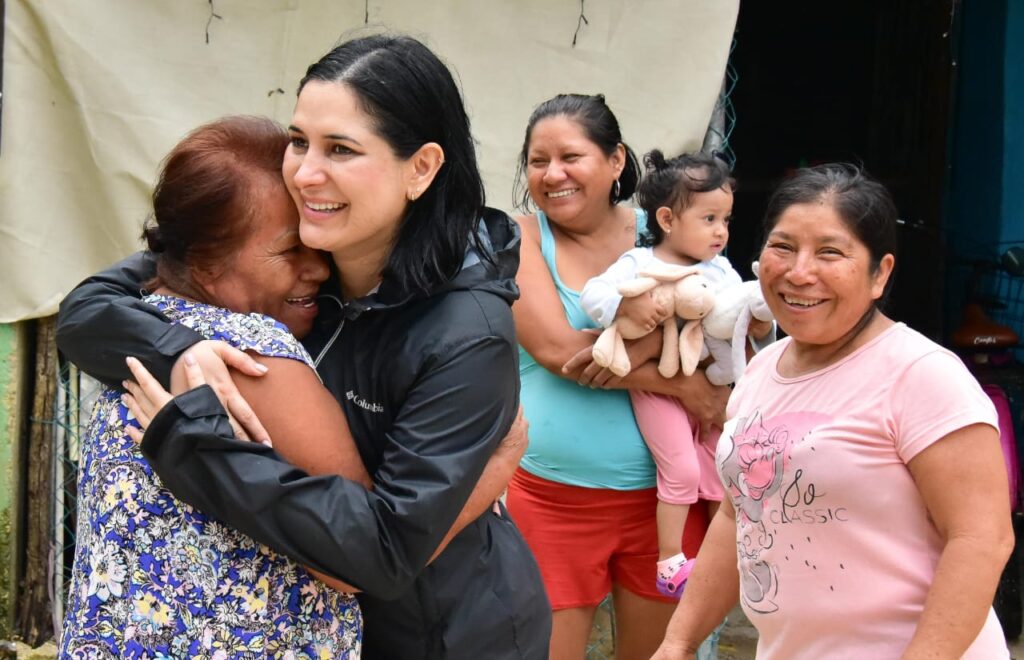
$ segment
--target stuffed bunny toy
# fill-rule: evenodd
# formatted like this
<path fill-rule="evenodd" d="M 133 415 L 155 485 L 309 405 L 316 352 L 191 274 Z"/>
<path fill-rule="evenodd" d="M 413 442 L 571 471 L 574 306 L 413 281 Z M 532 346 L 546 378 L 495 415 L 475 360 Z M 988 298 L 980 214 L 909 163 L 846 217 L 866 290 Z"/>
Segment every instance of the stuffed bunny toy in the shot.
<path fill-rule="evenodd" d="M 774 319 L 765 301 L 758 281 L 754 279 L 721 289 L 716 294 L 715 305 L 712 311 L 704 317 L 702 323 L 707 350 L 702 352 L 710 355 L 714 361 L 706 367 L 705 374 L 713 385 L 726 385 L 738 381 L 746 366 L 746 338 L 751 320 L 770 321 Z M 752 268 L 756 279 L 758 272 L 758 265 L 755 261 Z"/>
<path fill-rule="evenodd" d="M 712 285 L 696 268 L 669 264 L 657 264 L 640 272 L 636 279 L 623 283 L 617 288 L 624 297 L 635 297 L 649 292 L 656 302 L 674 313 L 662 322 L 663 344 L 658 370 L 666 379 L 674 376 L 682 366 L 684 373 L 692 374 L 699 360 L 703 341 L 700 321 L 714 308 L 715 300 Z M 594 362 L 620 377 L 630 373 L 631 366 L 623 340 L 642 337 L 648 333 L 647 329 L 627 318 L 617 319 L 600 335 L 593 348 Z M 687 321 L 680 332 L 676 318 Z"/>

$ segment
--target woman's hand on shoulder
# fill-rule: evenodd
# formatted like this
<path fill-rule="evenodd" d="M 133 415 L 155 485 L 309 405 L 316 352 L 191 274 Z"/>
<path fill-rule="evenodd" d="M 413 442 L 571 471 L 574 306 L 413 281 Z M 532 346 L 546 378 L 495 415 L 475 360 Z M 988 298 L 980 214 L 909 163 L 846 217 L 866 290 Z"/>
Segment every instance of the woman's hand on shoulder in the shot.
<path fill-rule="evenodd" d="M 126 431 L 133 441 L 140 445 L 144 432 L 149 426 L 156 415 L 174 396 L 164 389 L 146 368 L 134 357 L 127 357 L 126 363 L 134 379 L 122 381 L 122 385 L 127 392 L 121 396 L 122 403 L 126 406 L 140 427 L 127 426 Z M 191 389 L 206 383 L 194 360 L 188 359 L 185 364 L 185 376 Z"/>
<path fill-rule="evenodd" d="M 237 438 L 270 444 L 270 436 L 249 404 L 239 391 L 228 368 L 234 369 L 242 374 L 254 377 L 260 377 L 267 373 L 267 367 L 259 363 L 250 355 L 222 341 L 204 340 L 191 347 L 175 364 L 171 374 L 171 393 L 178 394 L 190 389 L 185 378 L 185 355 L 189 355 L 197 363 L 206 384 L 210 386 L 228 413 Z"/>
<path fill-rule="evenodd" d="M 204 340 L 195 344 L 179 357 L 173 368 L 171 390 L 175 394 L 180 394 L 184 389 L 184 358 L 187 353 L 197 362 L 208 383 L 220 395 L 221 388 L 226 391 L 233 387 L 228 369 L 234 369 L 243 374 L 255 377 L 263 376 L 268 370 L 266 366 L 258 362 L 249 354 L 223 341 L 215 340 Z"/>
<path fill-rule="evenodd" d="M 134 380 L 127 380 L 122 383 L 127 392 L 121 399 L 141 428 L 127 426 L 127 434 L 137 443 L 141 443 L 144 433 L 160 410 L 175 397 L 166 390 L 135 357 L 127 357 L 126 362 Z M 194 389 L 207 384 L 204 376 L 198 364 L 192 355 L 186 352 L 182 358 L 186 391 Z M 270 444 L 268 439 L 265 444 Z"/>

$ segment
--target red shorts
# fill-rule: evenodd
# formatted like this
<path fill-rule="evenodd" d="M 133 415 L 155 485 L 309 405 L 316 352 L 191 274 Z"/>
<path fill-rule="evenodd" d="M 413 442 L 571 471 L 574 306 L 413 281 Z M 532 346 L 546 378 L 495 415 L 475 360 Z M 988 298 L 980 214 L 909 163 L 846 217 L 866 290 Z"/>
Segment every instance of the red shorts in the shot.
<path fill-rule="evenodd" d="M 661 595 L 656 588 L 656 564 L 659 557 L 655 514 L 657 502 L 656 488 L 631 491 L 586 488 L 556 483 L 536 476 L 519 468 L 508 486 L 507 508 L 537 559 L 553 610 L 597 606 L 610 591 L 613 583 L 645 598 L 662 602 L 676 602 Z M 707 527 L 707 509 L 702 501 L 690 508 L 685 530 L 683 548 L 688 557 L 695 557 Z"/>

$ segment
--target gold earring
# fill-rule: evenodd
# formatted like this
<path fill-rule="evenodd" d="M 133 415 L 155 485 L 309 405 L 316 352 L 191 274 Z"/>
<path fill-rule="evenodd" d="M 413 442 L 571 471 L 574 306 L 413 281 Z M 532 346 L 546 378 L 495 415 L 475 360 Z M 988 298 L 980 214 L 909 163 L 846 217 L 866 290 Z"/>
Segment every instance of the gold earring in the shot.
<path fill-rule="evenodd" d="M 414 191 L 410 191 L 407 195 L 407 199 L 410 201 L 416 201 L 419 195 L 419 191 L 413 190 Z"/>

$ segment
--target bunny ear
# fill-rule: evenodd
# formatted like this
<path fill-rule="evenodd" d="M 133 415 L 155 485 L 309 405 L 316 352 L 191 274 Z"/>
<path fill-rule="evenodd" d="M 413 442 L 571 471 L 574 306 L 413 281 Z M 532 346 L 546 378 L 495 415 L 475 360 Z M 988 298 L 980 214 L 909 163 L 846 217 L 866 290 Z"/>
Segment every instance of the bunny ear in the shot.
<path fill-rule="evenodd" d="M 746 367 L 746 357 L 747 335 L 752 317 L 751 305 L 745 305 L 741 310 L 735 326 L 731 344 L 732 364 L 732 382 L 738 382 Z"/>
<path fill-rule="evenodd" d="M 691 266 L 683 266 L 676 264 L 653 263 L 638 273 L 640 276 L 652 278 L 661 282 L 675 282 L 687 276 L 699 273 L 699 269 Z"/>
<path fill-rule="evenodd" d="M 616 329 L 614 325 L 603 331 L 595 343 L 592 350 L 593 361 L 602 367 L 609 367 L 612 363 L 615 350 L 615 337 Z"/>
<path fill-rule="evenodd" d="M 678 372 L 681 365 L 681 360 L 679 352 L 679 330 L 676 322 L 675 317 L 670 317 L 662 324 L 663 330 L 663 337 L 662 352 L 658 368 L 660 374 L 666 378 L 673 378 Z"/>
<path fill-rule="evenodd" d="M 703 346 L 703 329 L 700 320 L 693 320 L 685 323 L 681 331 L 679 339 L 680 354 L 682 365 L 683 373 L 688 376 L 694 373 L 699 362 Z"/>

